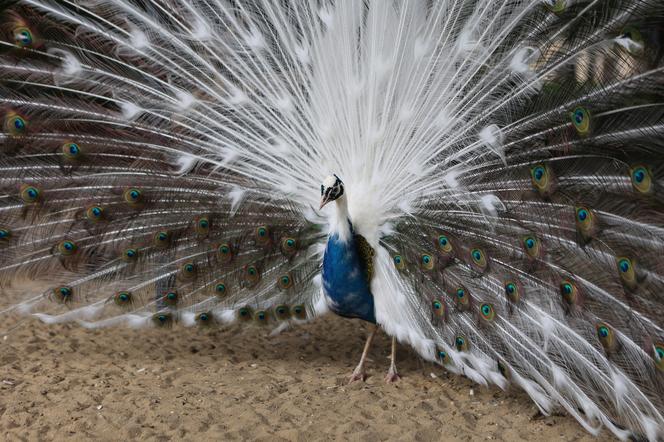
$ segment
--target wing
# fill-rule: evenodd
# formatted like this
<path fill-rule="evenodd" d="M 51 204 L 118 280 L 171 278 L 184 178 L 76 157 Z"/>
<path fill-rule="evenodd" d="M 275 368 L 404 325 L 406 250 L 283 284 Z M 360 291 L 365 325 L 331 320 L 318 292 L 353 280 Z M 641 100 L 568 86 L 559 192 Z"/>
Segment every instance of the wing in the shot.
<path fill-rule="evenodd" d="M 453 49 L 449 62 L 456 72 L 448 87 L 451 106 L 456 113 L 447 131 L 431 142 L 435 167 L 420 181 L 407 216 L 397 220 L 383 240 L 377 266 L 383 282 L 374 287 L 378 322 L 417 347 L 424 356 L 484 384 L 492 382 L 504 388 L 511 383 L 524 388 L 546 414 L 561 405 L 594 434 L 604 426 L 623 439 L 634 432 L 655 441 L 664 431 L 663 359 L 664 269 L 660 255 L 664 245 L 664 158 L 661 141 L 664 118 L 662 46 L 662 7 L 652 2 L 555 2 L 549 7 L 524 8 L 518 11 L 484 9 L 481 2 L 457 12 L 459 24 L 446 34 L 451 39 L 474 33 L 482 66 Z M 497 42 L 481 37 L 481 30 L 498 38 Z M 396 294 L 392 300 L 380 291 Z"/>

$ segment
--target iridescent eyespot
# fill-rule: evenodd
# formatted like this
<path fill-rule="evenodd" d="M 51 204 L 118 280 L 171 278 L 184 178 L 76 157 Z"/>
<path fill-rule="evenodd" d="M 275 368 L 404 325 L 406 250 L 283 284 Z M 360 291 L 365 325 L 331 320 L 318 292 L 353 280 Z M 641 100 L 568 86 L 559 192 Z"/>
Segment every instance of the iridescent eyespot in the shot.
<path fill-rule="evenodd" d="M 469 346 L 467 339 L 463 336 L 456 336 L 454 344 L 457 351 L 467 351 Z"/>
<path fill-rule="evenodd" d="M 54 291 L 55 299 L 59 301 L 64 303 L 70 301 L 72 298 L 73 294 L 73 290 L 69 287 L 63 286 L 64 287 L 59 287 L 54 289 Z"/>
<path fill-rule="evenodd" d="M 581 107 L 577 107 L 571 113 L 570 117 L 575 128 L 580 135 L 583 136 L 587 135 L 590 131 L 591 127 L 591 117 L 589 112 L 585 108 Z"/>
<path fill-rule="evenodd" d="M 636 165 L 630 169 L 630 175 L 633 188 L 639 193 L 648 194 L 652 193 L 654 188 L 653 183 L 652 175 L 648 167 L 644 165 Z"/>
<path fill-rule="evenodd" d="M 505 293 L 509 301 L 515 303 L 519 301 L 520 297 L 520 287 L 516 282 L 512 281 L 507 281 L 504 286 L 505 288 Z"/>
<path fill-rule="evenodd" d="M 478 248 L 473 248 L 470 252 L 470 256 L 473 264 L 475 265 L 478 270 L 482 271 L 486 270 L 488 264 L 487 261 L 486 256 L 483 250 Z"/>
<path fill-rule="evenodd" d="M 182 279 L 190 279 L 196 276 L 196 265 L 192 262 L 186 262 L 181 266 L 180 270 L 180 274 L 179 274 Z"/>
<path fill-rule="evenodd" d="M 255 238 L 257 243 L 261 245 L 264 245 L 270 242 L 270 237 L 268 228 L 265 226 L 260 226 L 255 229 Z"/>
<path fill-rule="evenodd" d="M 435 299 L 432 303 L 433 312 L 438 316 L 444 316 L 445 314 L 445 306 L 443 302 L 441 300 Z"/>
<path fill-rule="evenodd" d="M 202 326 L 208 326 L 212 324 L 214 320 L 214 316 L 213 316 L 212 312 L 201 312 L 201 313 L 197 315 L 195 319 L 197 323 L 198 324 Z"/>
<path fill-rule="evenodd" d="M 59 253 L 63 256 L 70 256 L 74 255 L 77 251 L 78 247 L 76 243 L 70 240 L 64 240 L 59 243 L 58 244 L 57 249 Z"/>
<path fill-rule="evenodd" d="M 130 262 L 135 261 L 138 257 L 138 250 L 134 248 L 127 248 L 122 251 L 121 257 L 123 261 Z"/>
<path fill-rule="evenodd" d="M 41 195 L 41 191 L 37 187 L 25 184 L 21 186 L 20 193 L 20 197 L 23 201 L 23 202 L 27 204 L 32 204 L 40 201 Z"/>
<path fill-rule="evenodd" d="M 174 306 L 178 303 L 179 299 L 178 293 L 175 291 L 170 291 L 163 296 L 163 302 L 168 305 L 170 306 Z"/>
<path fill-rule="evenodd" d="M 460 310 L 465 311 L 469 307 L 470 303 L 470 297 L 467 291 L 464 287 L 459 287 L 455 292 L 456 305 Z"/>
<path fill-rule="evenodd" d="M 86 219 L 94 223 L 98 222 L 103 221 L 105 217 L 105 213 L 104 209 L 99 206 L 95 205 L 87 208 L 85 214 Z"/>
<path fill-rule="evenodd" d="M 632 55 L 638 56 L 643 54 L 645 50 L 645 42 L 640 31 L 636 27 L 632 26 L 626 26 L 623 30 L 617 40 L 619 43 L 620 47 L 624 48 L 626 51 Z M 630 40 L 625 42 L 625 39 Z"/>
<path fill-rule="evenodd" d="M 288 289 L 292 287 L 293 286 L 293 282 L 292 278 L 289 274 L 285 274 L 280 276 L 278 280 L 278 284 L 281 289 Z"/>
<path fill-rule="evenodd" d="M 143 194 L 141 190 L 136 188 L 129 188 L 124 191 L 123 196 L 125 202 L 132 206 L 136 206 L 141 204 L 143 200 Z"/>
<path fill-rule="evenodd" d="M 300 320 L 305 320 L 307 316 L 306 310 L 304 306 L 305 305 L 295 305 L 292 310 L 293 312 L 294 317 Z"/>
<path fill-rule="evenodd" d="M 566 7 L 567 0 L 543 0 L 543 2 L 544 6 L 552 12 L 557 13 L 559 13 L 565 11 Z"/>
<path fill-rule="evenodd" d="M 282 253 L 286 256 L 289 257 L 293 256 L 297 251 L 297 242 L 295 238 L 290 237 L 286 237 L 281 239 L 281 243 L 280 244 Z"/>
<path fill-rule="evenodd" d="M 223 263 L 229 263 L 233 257 L 232 249 L 228 243 L 222 243 L 224 244 L 220 244 L 217 248 L 217 256 L 220 262 Z"/>
<path fill-rule="evenodd" d="M 487 321 L 493 321 L 495 317 L 495 311 L 492 305 L 487 303 L 484 303 L 480 305 L 480 313 L 482 318 Z"/>
<path fill-rule="evenodd" d="M 603 323 L 598 323 L 596 326 L 597 335 L 600 342 L 606 351 L 612 350 L 615 346 L 615 337 L 613 331 L 607 324 Z"/>
<path fill-rule="evenodd" d="M 588 208 L 584 207 L 576 207 L 575 212 L 576 216 L 575 219 L 577 231 L 586 242 L 590 240 L 594 236 L 595 232 L 595 228 L 594 215 Z"/>
<path fill-rule="evenodd" d="M 524 250 L 529 258 L 536 259 L 540 258 L 541 246 L 539 239 L 533 236 L 525 236 L 522 243 Z"/>
<path fill-rule="evenodd" d="M 251 320 L 253 316 L 251 308 L 247 307 L 243 307 L 238 310 L 237 316 L 238 314 L 238 319 L 242 321 L 247 321 Z"/>
<path fill-rule="evenodd" d="M 5 118 L 4 127 L 5 131 L 10 135 L 15 136 L 19 136 L 25 133 L 28 127 L 28 123 L 26 119 L 18 114 L 10 111 L 7 114 Z"/>
<path fill-rule="evenodd" d="M 132 302 L 132 295 L 130 292 L 126 291 L 119 291 L 121 292 L 117 292 L 114 296 L 114 301 L 116 305 L 121 306 L 129 306 Z"/>
<path fill-rule="evenodd" d="M 664 371 L 664 343 L 659 342 L 661 343 L 658 343 L 654 344 L 653 349 L 653 359 L 655 360 L 655 364 L 658 369 L 662 371 Z"/>
<path fill-rule="evenodd" d="M 152 319 L 153 319 L 154 324 L 160 327 L 164 327 L 172 325 L 173 321 L 173 315 L 170 313 L 164 312 L 160 312 L 162 313 L 157 313 L 153 315 Z"/>
<path fill-rule="evenodd" d="M 576 304 L 578 300 L 578 291 L 576 285 L 572 282 L 568 280 L 563 280 L 560 285 L 560 289 L 563 299 L 567 304 L 572 305 Z"/>
<path fill-rule="evenodd" d="M 76 143 L 70 142 L 66 142 L 61 146 L 61 150 L 64 157 L 69 160 L 75 160 L 81 158 L 83 153 L 81 147 Z"/>
<path fill-rule="evenodd" d="M 400 255 L 396 255 L 393 257 L 393 261 L 395 266 L 398 270 L 403 270 L 405 267 L 405 262 L 404 258 Z"/>
<path fill-rule="evenodd" d="M 274 308 L 275 313 L 275 317 L 279 320 L 285 320 L 289 318 L 290 316 L 290 309 L 285 305 L 279 305 Z"/>
<path fill-rule="evenodd" d="M 637 277 L 635 269 L 634 264 L 630 258 L 624 257 L 619 257 L 616 259 L 619 275 L 624 286 L 632 290 L 637 288 L 638 284 Z"/>
<path fill-rule="evenodd" d="M 254 318 L 259 324 L 265 324 L 268 322 L 268 318 L 269 318 L 268 314 L 266 311 L 260 310 L 255 313 Z"/>
<path fill-rule="evenodd" d="M 208 217 L 204 216 L 200 216 L 195 219 L 195 231 L 198 235 L 203 236 L 208 235 L 209 233 L 210 225 L 210 221 Z"/>
<path fill-rule="evenodd" d="M 451 360 L 447 352 L 443 350 L 439 350 L 438 353 L 438 358 L 439 360 L 443 365 L 448 364 L 452 361 Z"/>
<path fill-rule="evenodd" d="M 34 37 L 32 31 L 28 27 L 24 26 L 17 26 L 13 31 L 14 41 L 18 47 L 23 48 L 27 48 L 32 46 L 34 42 Z"/>
<path fill-rule="evenodd" d="M 218 282 L 215 286 L 214 290 L 216 295 L 220 297 L 225 296 L 227 292 L 227 288 L 225 283 L 223 282 Z"/>
<path fill-rule="evenodd" d="M 156 233 L 155 233 L 153 237 L 153 245 L 157 248 L 165 248 L 169 246 L 171 237 L 169 232 L 165 231 L 160 231 Z"/>
<path fill-rule="evenodd" d="M 438 238 L 438 247 L 440 251 L 446 254 L 447 254 L 451 253 L 453 249 L 452 244 L 447 235 L 440 235 Z"/>
<path fill-rule="evenodd" d="M 548 197 L 553 191 L 553 183 L 552 174 L 550 168 L 545 164 L 537 164 L 530 169 L 531 179 L 532 184 L 541 196 Z"/>
<path fill-rule="evenodd" d="M 256 285 L 259 281 L 261 277 L 258 268 L 254 265 L 246 265 L 244 268 L 244 273 L 243 277 L 246 287 L 250 288 Z"/>
<path fill-rule="evenodd" d="M 4 241 L 8 241 L 11 237 L 11 235 L 12 235 L 10 230 L 5 228 L 0 228 L 0 242 Z"/>
<path fill-rule="evenodd" d="M 421 254 L 420 264 L 422 269 L 426 271 L 432 270 L 434 267 L 434 259 L 432 255 L 427 254 L 423 254 L 422 256 Z"/>

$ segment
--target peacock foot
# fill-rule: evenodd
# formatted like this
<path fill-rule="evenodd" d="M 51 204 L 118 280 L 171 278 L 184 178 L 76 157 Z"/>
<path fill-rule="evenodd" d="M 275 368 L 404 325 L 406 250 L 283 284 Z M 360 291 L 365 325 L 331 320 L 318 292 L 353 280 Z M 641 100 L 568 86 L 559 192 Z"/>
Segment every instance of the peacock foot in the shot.
<path fill-rule="evenodd" d="M 355 382 L 360 381 L 364 382 L 367 378 L 367 375 L 363 367 L 357 367 L 353 372 L 349 378 L 348 384 L 351 384 Z"/>
<path fill-rule="evenodd" d="M 386 383 L 394 383 L 400 380 L 401 379 L 398 373 L 397 373 L 396 369 L 390 368 L 387 373 L 384 379 Z"/>

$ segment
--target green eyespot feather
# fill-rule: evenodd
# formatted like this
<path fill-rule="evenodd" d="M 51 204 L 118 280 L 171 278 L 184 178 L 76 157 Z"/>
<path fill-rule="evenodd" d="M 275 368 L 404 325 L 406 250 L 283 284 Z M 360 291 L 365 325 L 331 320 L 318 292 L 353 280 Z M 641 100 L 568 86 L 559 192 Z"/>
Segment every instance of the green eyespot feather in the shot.
<path fill-rule="evenodd" d="M 453 251 L 453 247 L 451 242 L 448 236 L 444 234 L 440 234 L 442 235 L 439 235 L 437 241 L 438 249 L 444 254 L 448 255 L 452 253 Z"/>
<path fill-rule="evenodd" d="M 543 163 L 539 163 L 530 168 L 531 181 L 535 189 L 541 197 L 547 198 L 554 192 L 554 180 L 552 171 L 548 165 Z"/>
<path fill-rule="evenodd" d="M 278 284 L 281 289 L 285 290 L 290 288 L 293 287 L 293 279 L 291 275 L 289 274 L 284 274 L 278 277 Z"/>
<path fill-rule="evenodd" d="M 168 292 L 162 298 L 164 303 L 170 306 L 176 306 L 179 300 L 179 295 L 177 291 L 173 290 L 172 290 Z"/>
<path fill-rule="evenodd" d="M 85 212 L 85 218 L 89 221 L 93 223 L 97 223 L 103 221 L 105 218 L 105 211 L 101 206 L 97 205 L 92 205 L 87 208 Z"/>
<path fill-rule="evenodd" d="M 188 280 L 194 278 L 196 275 L 197 268 L 195 263 L 193 262 L 186 262 L 181 266 L 179 276 L 183 279 Z"/>
<path fill-rule="evenodd" d="M 77 245 L 74 241 L 70 240 L 64 240 L 57 244 L 57 249 L 60 255 L 65 256 L 72 256 L 77 253 L 78 249 Z"/>
<path fill-rule="evenodd" d="M 237 315 L 239 320 L 242 321 L 250 321 L 253 317 L 253 312 L 251 308 L 249 307 L 243 307 L 239 309 L 238 310 Z"/>
<path fill-rule="evenodd" d="M 217 248 L 217 256 L 220 262 L 224 264 L 228 263 L 232 260 L 233 256 L 232 250 L 230 244 L 226 243 L 221 243 Z"/>
<path fill-rule="evenodd" d="M 200 216 L 195 218 L 194 223 L 195 221 L 195 232 L 200 236 L 206 236 L 209 234 L 210 226 L 210 221 L 209 217 L 205 216 Z"/>
<path fill-rule="evenodd" d="M 655 362 L 656 366 L 659 370 L 664 371 L 664 343 L 660 342 L 659 343 L 655 343 L 653 347 L 653 358 Z"/>
<path fill-rule="evenodd" d="M 25 184 L 20 187 L 20 197 L 24 203 L 29 204 L 33 204 L 39 202 L 41 199 L 41 193 L 40 189 L 31 185 Z"/>
<path fill-rule="evenodd" d="M 77 160 L 83 157 L 83 151 L 80 146 L 76 143 L 72 142 L 65 142 L 61 147 L 61 151 L 64 157 L 68 160 Z"/>
<path fill-rule="evenodd" d="M 434 299 L 432 302 L 432 308 L 435 315 L 440 317 L 444 317 L 445 313 L 445 305 L 443 301 L 439 299 Z"/>
<path fill-rule="evenodd" d="M 167 248 L 170 244 L 171 236 L 169 232 L 165 231 L 159 231 L 154 234 L 153 239 L 153 246 L 159 249 Z"/>
<path fill-rule="evenodd" d="M 250 288 L 254 286 L 260 281 L 261 277 L 260 273 L 258 269 L 255 265 L 245 265 L 243 275 L 243 279 L 246 285 L 246 286 Z"/>
<path fill-rule="evenodd" d="M 654 189 L 653 181 L 651 172 L 649 168 L 644 165 L 640 164 L 633 166 L 630 170 L 630 177 L 633 189 L 638 192 L 644 194 L 649 194 L 653 193 Z"/>
<path fill-rule="evenodd" d="M 591 130 L 591 118 L 590 114 L 588 110 L 582 107 L 576 107 L 571 113 L 570 117 L 573 124 L 576 130 L 581 136 L 585 136 L 589 134 Z"/>
<path fill-rule="evenodd" d="M 442 350 L 439 350 L 438 353 L 438 358 L 441 363 L 441 364 L 446 365 L 450 363 L 451 361 L 451 359 L 449 355 L 446 351 Z"/>
<path fill-rule="evenodd" d="M 263 310 L 258 310 L 260 311 L 255 312 L 254 317 L 255 321 L 259 324 L 263 325 L 268 323 L 269 321 L 269 317 L 268 312 Z"/>
<path fill-rule="evenodd" d="M 159 327 L 167 327 L 172 325 L 173 323 L 174 318 L 172 314 L 167 312 L 161 312 L 154 314 L 152 317 L 153 323 Z"/>
<path fill-rule="evenodd" d="M 296 305 L 292 307 L 293 316 L 297 319 L 301 320 L 305 320 L 307 318 L 307 314 L 305 306 L 300 304 L 301 305 Z"/>
<path fill-rule="evenodd" d="M 457 350 L 458 351 L 462 352 L 464 351 L 468 351 L 469 347 L 469 343 L 467 339 L 463 336 L 459 335 L 455 337 L 454 345 Z"/>
<path fill-rule="evenodd" d="M 617 267 L 620 278 L 624 286 L 632 290 L 637 288 L 638 284 L 635 267 L 635 263 L 629 258 L 625 257 L 617 257 L 616 260 Z"/>
<path fill-rule="evenodd" d="M 615 336 L 611 327 L 604 323 L 598 323 L 596 326 L 597 335 L 600 342 L 606 351 L 611 351 L 615 346 Z"/>
<path fill-rule="evenodd" d="M 131 187 L 133 188 L 128 188 L 124 190 L 123 194 L 123 198 L 126 203 L 133 207 L 139 207 L 143 202 L 144 198 L 143 193 L 140 189 Z"/>
<path fill-rule="evenodd" d="M 455 292 L 455 296 L 456 304 L 457 308 L 463 311 L 467 310 L 470 305 L 470 295 L 465 287 L 458 287 Z"/>
<path fill-rule="evenodd" d="M 274 308 L 275 316 L 278 320 L 286 320 L 290 318 L 290 310 L 288 306 L 286 305 L 279 305 Z"/>
<path fill-rule="evenodd" d="M 225 282 L 221 281 L 220 281 L 215 284 L 214 289 L 216 296 L 221 297 L 226 296 L 228 290 Z"/>
<path fill-rule="evenodd" d="M 2 227 L 0 227 L 0 243 L 4 242 L 9 241 L 12 235 L 12 233 L 10 229 Z"/>
<path fill-rule="evenodd" d="M 518 281 L 513 280 L 509 280 L 504 283 L 505 293 L 509 301 L 513 303 L 517 303 L 520 299 L 521 295 L 521 287 Z"/>
<path fill-rule="evenodd" d="M 490 322 L 494 320 L 495 316 L 495 311 L 493 305 L 492 305 L 488 303 L 484 303 L 480 305 L 480 314 L 481 318 L 488 322 Z"/>
<path fill-rule="evenodd" d="M 119 306 L 124 307 L 128 306 L 132 304 L 133 298 L 131 293 L 127 291 L 120 291 L 115 294 L 113 299 L 114 299 L 115 304 Z"/>
<path fill-rule="evenodd" d="M 255 229 L 255 239 L 257 244 L 262 245 L 266 245 L 270 243 L 271 239 L 269 230 L 267 226 L 260 226 Z"/>
<path fill-rule="evenodd" d="M 203 326 L 209 326 L 213 324 L 214 322 L 214 317 L 212 313 L 213 312 L 208 311 L 206 312 L 202 312 L 197 315 L 196 314 L 195 320 L 198 325 Z"/>
<path fill-rule="evenodd" d="M 288 257 L 294 256 L 297 251 L 297 240 L 292 237 L 285 237 L 281 239 L 280 245 L 282 253 Z"/>
<path fill-rule="evenodd" d="M 529 235 L 522 238 L 522 245 L 525 252 L 528 257 L 532 259 L 539 259 L 541 255 L 541 244 L 538 238 L 532 235 Z"/>
<path fill-rule="evenodd" d="M 125 249 L 124 249 L 121 254 L 121 259 L 126 262 L 132 262 L 138 259 L 139 251 L 135 248 L 130 247 Z"/>
<path fill-rule="evenodd" d="M 5 132 L 12 136 L 18 136 L 23 135 L 27 131 L 28 125 L 28 121 L 24 117 L 13 111 L 8 111 L 5 117 L 4 128 Z"/>
<path fill-rule="evenodd" d="M 578 300 L 578 290 L 575 283 L 569 280 L 563 280 L 560 285 L 560 289 L 563 300 L 569 305 L 573 305 L 577 304 Z"/>
<path fill-rule="evenodd" d="M 403 255 L 396 255 L 393 257 L 393 261 L 396 269 L 399 270 L 403 270 L 405 267 L 405 259 L 401 256 Z"/>
<path fill-rule="evenodd" d="M 54 295 L 56 300 L 62 303 L 64 303 L 68 302 L 72 299 L 73 295 L 73 290 L 71 287 L 63 286 L 62 287 L 58 287 L 53 290 Z"/>
<path fill-rule="evenodd" d="M 433 269 L 434 267 L 434 258 L 432 255 L 428 254 L 422 254 L 420 260 L 420 266 L 422 270 L 429 271 Z"/>
<path fill-rule="evenodd" d="M 488 265 L 487 257 L 483 249 L 478 248 L 474 248 L 470 250 L 470 255 L 471 261 L 475 268 L 481 272 L 483 272 L 487 269 Z"/>

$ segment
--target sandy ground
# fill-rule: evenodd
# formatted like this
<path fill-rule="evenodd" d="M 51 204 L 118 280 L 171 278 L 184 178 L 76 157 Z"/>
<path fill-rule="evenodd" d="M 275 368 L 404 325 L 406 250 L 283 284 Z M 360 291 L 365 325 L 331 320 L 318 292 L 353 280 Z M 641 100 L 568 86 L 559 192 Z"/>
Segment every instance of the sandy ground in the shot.
<path fill-rule="evenodd" d="M 331 316 L 270 338 L 264 329 L 240 326 L 225 330 L 173 329 L 87 331 L 76 326 L 48 326 L 26 319 L 0 340 L 0 433 L 2 440 L 271 440 L 419 440 L 545 440 L 594 441 L 573 419 L 567 416 L 538 417 L 534 404 L 521 392 L 482 388 L 465 379 L 423 362 L 405 347 L 399 347 L 401 382 L 387 386 L 382 379 L 388 366 L 389 340 L 383 333 L 376 339 L 370 357 L 368 381 L 346 386 L 346 379 L 358 358 L 369 326 L 362 323 Z"/>

